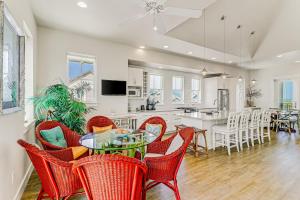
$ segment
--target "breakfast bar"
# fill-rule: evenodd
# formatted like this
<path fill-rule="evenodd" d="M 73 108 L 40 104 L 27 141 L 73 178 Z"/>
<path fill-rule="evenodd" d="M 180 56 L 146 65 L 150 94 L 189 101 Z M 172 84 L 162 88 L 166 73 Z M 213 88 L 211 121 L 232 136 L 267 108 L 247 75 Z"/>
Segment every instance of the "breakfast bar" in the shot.
<path fill-rule="evenodd" d="M 214 125 L 221 124 L 225 124 L 227 120 L 228 114 L 228 112 L 210 112 L 212 113 L 204 112 L 196 112 L 192 113 L 184 113 L 176 114 L 181 117 L 181 123 L 186 125 L 189 126 L 201 129 L 206 129 L 207 131 L 207 139 L 208 149 L 212 149 L 212 128 Z M 198 144 L 199 144 L 203 146 L 204 144 L 204 140 L 202 136 L 199 139 Z"/>

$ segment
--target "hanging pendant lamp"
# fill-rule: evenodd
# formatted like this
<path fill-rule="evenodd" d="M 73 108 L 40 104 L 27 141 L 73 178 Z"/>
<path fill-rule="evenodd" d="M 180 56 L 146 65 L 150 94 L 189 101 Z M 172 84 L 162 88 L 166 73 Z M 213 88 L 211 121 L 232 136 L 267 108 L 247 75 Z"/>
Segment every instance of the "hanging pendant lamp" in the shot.
<path fill-rule="evenodd" d="M 203 37 L 204 43 L 203 52 L 204 60 L 206 57 L 206 13 L 204 8 L 203 10 Z M 201 72 L 202 75 L 205 76 L 207 75 L 208 71 L 207 72 L 205 65 Z"/>
<path fill-rule="evenodd" d="M 226 18 L 224 14 L 221 18 L 221 21 L 223 21 L 223 44 L 224 60 L 224 65 L 226 62 L 226 24 L 225 22 Z M 222 75 L 220 76 L 224 79 L 228 78 L 227 77 L 227 76 L 225 72 L 225 65 L 224 67 L 224 71 Z"/>

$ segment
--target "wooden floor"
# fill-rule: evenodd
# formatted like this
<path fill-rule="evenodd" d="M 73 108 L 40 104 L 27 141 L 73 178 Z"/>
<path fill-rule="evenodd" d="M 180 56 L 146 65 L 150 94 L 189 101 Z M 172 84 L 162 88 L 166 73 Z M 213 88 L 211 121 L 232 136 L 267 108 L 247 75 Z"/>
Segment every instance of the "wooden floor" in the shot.
<path fill-rule="evenodd" d="M 278 134 L 272 133 L 272 141 L 262 145 L 256 144 L 254 148 L 246 149 L 241 153 L 233 152 L 231 156 L 227 156 L 227 149 L 219 149 L 214 152 L 210 152 L 207 159 L 204 155 L 197 159 L 187 152 L 178 175 L 179 189 L 183 200 L 234 200 L 238 199 L 245 200 L 300 200 L 300 138 L 298 134 L 289 134 L 282 132 Z M 173 193 L 166 187 L 162 185 L 147 192 L 147 200 L 171 200 L 175 199 Z M 34 172 L 23 195 L 22 200 L 35 200 L 40 186 L 39 180 Z M 71 199 L 79 200 L 86 199 L 85 197 L 75 197 Z"/>

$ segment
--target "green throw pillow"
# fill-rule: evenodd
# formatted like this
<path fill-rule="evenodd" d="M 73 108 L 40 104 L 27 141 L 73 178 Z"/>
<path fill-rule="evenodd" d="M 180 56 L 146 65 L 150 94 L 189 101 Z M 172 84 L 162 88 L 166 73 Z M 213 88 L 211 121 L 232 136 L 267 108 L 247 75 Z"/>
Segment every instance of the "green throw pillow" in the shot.
<path fill-rule="evenodd" d="M 63 131 L 62 130 L 60 126 L 58 126 L 51 129 L 45 130 L 41 130 L 40 133 L 45 140 L 50 143 L 56 146 L 65 147 L 67 147 L 67 143 L 64 137 Z"/>

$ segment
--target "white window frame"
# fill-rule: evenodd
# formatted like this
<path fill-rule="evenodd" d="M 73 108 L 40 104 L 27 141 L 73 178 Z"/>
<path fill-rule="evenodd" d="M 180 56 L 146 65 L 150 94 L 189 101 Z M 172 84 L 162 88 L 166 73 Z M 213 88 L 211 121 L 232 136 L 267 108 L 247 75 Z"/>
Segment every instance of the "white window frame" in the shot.
<path fill-rule="evenodd" d="M 172 104 L 184 104 L 185 102 L 185 97 L 184 84 L 185 86 L 184 81 L 185 81 L 184 76 L 172 76 L 172 92 L 171 94 L 172 98 L 171 96 L 172 100 Z M 174 78 L 178 78 L 182 79 L 182 90 L 181 88 L 182 94 L 182 102 L 173 102 L 173 91 L 178 89 L 174 89 L 174 87 L 173 82 Z"/>
<path fill-rule="evenodd" d="M 25 78 L 25 82 L 24 105 L 24 109 L 25 113 L 24 120 L 25 127 L 26 127 L 32 123 L 35 119 L 34 118 L 34 107 L 33 103 L 31 99 L 34 95 L 34 71 L 33 67 L 34 59 L 34 47 L 33 36 L 28 26 L 24 20 L 23 23 L 23 28 L 25 36 L 25 75 L 24 73 Z"/>
<path fill-rule="evenodd" d="M 93 78 L 94 86 L 94 97 L 92 100 L 86 101 L 85 102 L 85 103 L 90 104 L 95 104 L 97 103 L 98 95 L 98 90 L 97 73 L 97 61 L 96 56 L 79 53 L 73 52 L 68 52 L 66 56 L 67 62 L 67 66 L 66 64 L 67 69 L 67 73 L 68 85 L 70 84 L 72 80 L 69 79 L 69 60 L 72 60 L 69 58 L 72 58 L 74 60 L 78 59 L 80 61 L 84 62 L 84 61 L 88 62 L 92 62 L 94 67 L 93 69 L 94 75 L 94 80 Z"/>
<path fill-rule="evenodd" d="M 150 88 L 150 76 L 158 76 L 162 78 L 160 78 L 161 80 L 161 88 L 159 89 L 155 89 L 153 88 L 153 90 L 160 90 L 161 94 L 161 102 L 160 102 L 156 105 L 164 105 L 164 76 L 160 74 L 151 73 L 147 76 L 149 76 L 148 91 L 150 92 L 151 89 L 152 91 L 152 88 Z"/>
<path fill-rule="evenodd" d="M 3 93 L 4 95 L 2 84 L 1 82 L 0 87 L 0 114 L 8 114 L 16 112 L 18 112 L 24 109 L 24 77 L 24 58 L 25 54 L 24 43 L 24 33 L 22 29 L 20 29 L 14 18 L 10 12 L 9 11 L 4 1 L 0 1 L 0 13 L 2 18 L 6 17 L 6 18 L 10 24 L 15 30 L 19 38 L 19 44 L 20 42 L 19 49 L 20 53 L 19 58 L 20 65 L 19 66 L 19 74 L 18 91 L 19 89 L 18 96 L 18 103 L 16 107 L 8 108 L 4 109 L 3 106 Z M 3 81 L 3 67 L 1 63 L 0 70 L 0 80 Z M 1 24 L 2 32 L 2 38 L 4 35 L 4 24 L 5 23 Z M 3 51 L 4 47 L 3 47 L 0 53 L 3 54 Z"/>
<path fill-rule="evenodd" d="M 191 81 L 191 103 L 194 104 L 200 104 L 202 101 L 202 89 L 201 91 L 202 84 L 201 79 L 196 78 L 192 78 Z M 199 83 L 198 87 L 200 88 L 198 90 L 194 90 L 193 87 L 193 80 L 197 80 Z M 199 97 L 198 101 L 194 101 L 192 97 L 193 97 L 193 92 L 198 92 Z"/>

